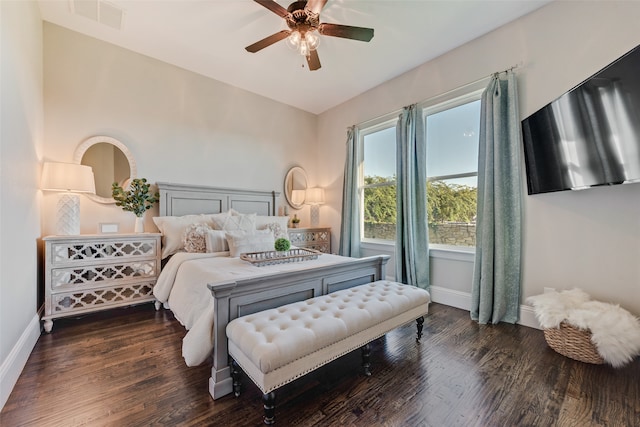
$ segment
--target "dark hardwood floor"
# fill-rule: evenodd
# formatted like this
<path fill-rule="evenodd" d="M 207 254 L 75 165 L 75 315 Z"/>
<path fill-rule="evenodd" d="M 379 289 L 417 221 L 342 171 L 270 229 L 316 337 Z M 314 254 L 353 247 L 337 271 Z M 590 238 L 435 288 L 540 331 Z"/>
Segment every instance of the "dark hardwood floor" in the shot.
<path fill-rule="evenodd" d="M 617 371 L 606 365 L 590 365 L 568 359 L 548 348 L 541 331 L 514 325 L 481 326 L 470 320 L 468 312 L 432 303 L 421 345 L 415 344 L 415 325 L 405 326 L 372 343 L 372 377 L 360 375 L 360 354 L 356 351 L 280 389 L 278 393 L 276 424 L 284 426 L 547 426 L 640 426 L 640 359 Z M 152 303 L 88 316 L 78 319 L 57 320 L 51 335 L 42 335 L 0 416 L 0 426 L 258 426 L 262 421 L 261 393 L 244 377 L 244 392 L 238 399 L 230 395 L 215 401 L 208 395 L 209 366 L 186 368 L 181 355 L 181 341 L 185 331 L 168 311 L 155 312 Z"/>

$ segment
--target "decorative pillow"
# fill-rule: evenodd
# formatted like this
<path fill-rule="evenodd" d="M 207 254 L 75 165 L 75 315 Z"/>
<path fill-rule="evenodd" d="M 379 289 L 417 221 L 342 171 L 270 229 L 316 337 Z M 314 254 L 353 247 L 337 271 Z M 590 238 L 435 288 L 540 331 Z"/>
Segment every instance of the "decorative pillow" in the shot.
<path fill-rule="evenodd" d="M 226 235 L 225 231 L 221 230 L 208 230 L 205 236 L 206 253 L 229 251 L 229 247 L 227 242 Z"/>
<path fill-rule="evenodd" d="M 212 228 L 207 224 L 192 224 L 187 226 L 183 237 L 183 245 L 186 252 L 191 252 L 202 253 L 206 252 L 205 237 L 207 233 Z"/>
<path fill-rule="evenodd" d="M 266 230 L 268 230 L 267 229 L 272 231 L 275 239 L 282 238 L 289 239 L 287 229 L 282 229 L 281 225 L 278 223 L 274 222 L 266 225 L 261 229 Z"/>
<path fill-rule="evenodd" d="M 230 231 L 234 231 L 239 230 L 251 232 L 255 230 L 255 222 L 256 214 L 241 214 L 237 213 L 233 214 L 231 210 L 225 214 L 211 215 L 215 228 L 219 230 Z"/>
<path fill-rule="evenodd" d="M 283 237 L 288 239 L 288 230 L 289 216 L 256 216 L 255 223 L 255 228 L 259 230 L 266 229 L 271 229 L 274 233 L 275 238 Z M 277 223 L 277 227 L 273 225 Z"/>
<path fill-rule="evenodd" d="M 267 251 L 274 250 L 274 236 L 271 230 L 256 230 L 253 232 L 248 232 L 240 230 L 226 232 L 226 238 L 229 246 L 230 256 L 233 257 L 239 257 L 241 253 L 256 252 Z"/>
<path fill-rule="evenodd" d="M 179 251 L 184 250 L 183 237 L 186 229 L 189 225 L 196 224 L 205 224 L 209 223 L 211 219 L 211 215 L 186 215 L 177 217 L 175 216 L 153 217 L 154 223 L 162 234 L 162 257 L 163 259 Z"/>

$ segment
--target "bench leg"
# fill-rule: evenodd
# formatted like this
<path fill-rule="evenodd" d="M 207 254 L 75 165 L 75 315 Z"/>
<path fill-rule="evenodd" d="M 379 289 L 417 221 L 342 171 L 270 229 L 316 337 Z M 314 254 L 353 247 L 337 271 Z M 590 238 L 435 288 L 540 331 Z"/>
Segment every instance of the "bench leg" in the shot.
<path fill-rule="evenodd" d="M 264 424 L 271 425 L 275 423 L 275 401 L 276 397 L 275 392 L 271 392 L 263 395 L 262 401 L 263 399 L 264 415 Z"/>
<path fill-rule="evenodd" d="M 417 327 L 417 336 L 416 340 L 419 344 L 422 336 L 423 327 L 424 321 L 424 316 L 419 317 L 421 318 L 416 319 Z"/>
<path fill-rule="evenodd" d="M 365 376 L 371 376 L 370 366 L 371 368 L 370 357 L 371 351 L 369 343 L 368 343 L 361 347 L 362 359 L 362 364 Z"/>
<path fill-rule="evenodd" d="M 240 372 L 240 368 L 236 361 L 232 358 L 231 359 L 231 373 L 233 384 L 233 391 L 235 396 L 238 397 L 240 396 L 241 389 Z"/>

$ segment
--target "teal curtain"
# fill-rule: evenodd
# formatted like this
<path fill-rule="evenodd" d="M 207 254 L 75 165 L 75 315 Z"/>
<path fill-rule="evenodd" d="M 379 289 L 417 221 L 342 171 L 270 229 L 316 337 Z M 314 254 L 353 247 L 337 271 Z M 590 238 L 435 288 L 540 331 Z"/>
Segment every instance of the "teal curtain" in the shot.
<path fill-rule="evenodd" d="M 360 216 L 359 211 L 358 182 L 359 158 L 357 149 L 358 145 L 358 130 L 354 125 L 347 130 L 346 155 L 343 188 L 342 213 L 342 217 L 339 250 L 340 255 L 351 257 L 360 257 L 360 225 L 359 220 Z"/>
<path fill-rule="evenodd" d="M 397 146 L 396 165 L 397 177 L 396 181 L 397 195 L 396 257 L 396 280 L 408 284 L 423 288 L 429 288 L 429 261 L 427 215 L 426 172 L 426 136 L 424 130 L 424 122 L 421 110 L 415 104 L 404 108 L 399 117 L 397 128 Z"/>
<path fill-rule="evenodd" d="M 503 322 L 514 323 L 518 322 L 521 281 L 521 188 L 520 159 L 521 133 L 517 94 L 517 85 L 514 72 L 495 74 L 482 96 L 478 170 L 478 184 L 476 250 L 472 292 L 471 318 L 482 324 Z"/>

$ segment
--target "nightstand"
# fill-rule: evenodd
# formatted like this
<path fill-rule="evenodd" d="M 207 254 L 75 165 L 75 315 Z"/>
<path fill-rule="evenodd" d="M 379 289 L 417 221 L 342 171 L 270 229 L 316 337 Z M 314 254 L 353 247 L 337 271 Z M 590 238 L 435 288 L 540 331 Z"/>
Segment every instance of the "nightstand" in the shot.
<path fill-rule="evenodd" d="M 331 232 L 329 227 L 315 227 L 311 228 L 288 228 L 289 239 L 292 245 L 302 248 L 309 248 L 317 250 L 324 253 L 331 253 Z"/>
<path fill-rule="evenodd" d="M 66 236 L 51 236 L 43 238 L 45 262 L 45 313 L 43 317 L 45 332 L 51 332 L 54 319 L 155 300 L 152 292 L 161 268 L 160 233 L 139 233 L 132 234 L 88 235 Z"/>

